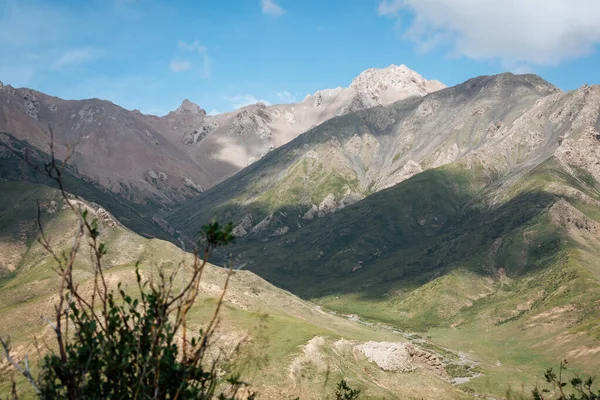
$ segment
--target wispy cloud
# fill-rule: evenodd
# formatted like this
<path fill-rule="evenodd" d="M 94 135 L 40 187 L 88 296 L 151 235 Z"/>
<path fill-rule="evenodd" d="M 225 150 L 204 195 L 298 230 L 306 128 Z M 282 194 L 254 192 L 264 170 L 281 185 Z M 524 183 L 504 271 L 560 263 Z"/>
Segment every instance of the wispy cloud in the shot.
<path fill-rule="evenodd" d="M 399 22 L 405 20 L 404 11 L 414 15 L 412 24 L 404 29 L 403 36 L 417 44 L 419 48 L 426 51 L 436 47 L 449 47 L 453 54 L 479 60 L 492 59 L 500 60 L 505 66 L 519 65 L 521 69 L 525 65 L 556 65 L 566 60 L 589 55 L 600 42 L 600 25 L 597 20 L 600 13 L 600 2 L 596 0 L 539 0 L 517 1 L 495 0 L 384 0 L 379 3 L 378 10 L 380 15 L 396 17 Z"/>
<path fill-rule="evenodd" d="M 212 62 L 209 56 L 207 46 L 202 45 L 200 41 L 196 40 L 196 41 L 189 43 L 183 41 L 179 41 L 178 47 L 184 51 L 195 52 L 200 56 L 202 65 L 201 72 L 202 77 L 209 78 L 211 74 L 211 64 Z M 191 69 L 191 62 L 189 66 Z"/>
<path fill-rule="evenodd" d="M 258 99 L 254 96 L 250 94 L 246 94 L 244 95 L 237 95 L 229 97 L 227 96 L 224 97 L 225 100 L 231 103 L 233 109 L 235 110 L 243 107 L 261 102 L 268 106 L 272 103 L 267 100 L 262 99 Z"/>
<path fill-rule="evenodd" d="M 219 111 L 215 109 L 212 109 L 206 114 L 210 116 L 214 116 L 216 115 L 221 113 Z"/>
<path fill-rule="evenodd" d="M 171 59 L 170 66 L 171 71 L 176 73 L 179 72 L 183 72 L 188 70 L 192 67 L 192 63 L 190 61 L 176 58 L 172 60 Z"/>
<path fill-rule="evenodd" d="M 263 14 L 270 15 L 274 17 L 278 17 L 284 14 L 285 10 L 274 1 L 276 0 L 261 0 L 261 6 Z"/>
<path fill-rule="evenodd" d="M 68 24 L 66 17 L 53 6 L 28 2 L 21 2 L 8 0 L 0 0 L 0 38 L 0 51 L 4 52 L 13 49 L 23 50 L 28 48 L 52 45 L 62 37 L 65 31 L 64 26 Z"/>
<path fill-rule="evenodd" d="M 293 103 L 297 102 L 296 97 L 289 92 L 287 91 L 283 91 L 281 92 L 276 92 L 275 94 L 282 103 Z"/>
<path fill-rule="evenodd" d="M 88 47 L 82 48 L 70 49 L 64 52 L 55 62 L 53 66 L 54 69 L 61 70 L 74 68 L 86 63 L 88 63 L 96 59 L 101 56 L 101 52 L 96 49 Z"/>

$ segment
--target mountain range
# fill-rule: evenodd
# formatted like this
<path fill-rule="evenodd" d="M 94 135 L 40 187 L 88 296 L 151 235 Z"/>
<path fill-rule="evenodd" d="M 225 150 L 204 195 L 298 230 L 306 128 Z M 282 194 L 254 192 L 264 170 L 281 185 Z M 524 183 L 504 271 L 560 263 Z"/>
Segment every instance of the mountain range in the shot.
<path fill-rule="evenodd" d="M 64 216 L 54 186 L 22 162 L 26 153 L 37 163 L 49 159 L 49 130 L 53 132 L 57 157 L 67 157 L 65 146 L 75 144 L 67 172 L 67 191 L 101 217 L 115 252 L 111 267 L 120 281 L 135 261 L 166 268 L 186 255 L 173 245 L 189 250 L 207 220 L 232 221 L 237 242 L 212 260 L 215 265 L 233 261 L 240 281 L 228 300 L 231 331 L 251 336 L 247 357 L 250 373 L 267 399 L 293 395 L 293 388 L 306 388 L 306 398 L 318 398 L 324 371 L 352 377 L 370 398 L 413 396 L 426 398 L 515 397 L 511 391 L 527 390 L 545 368 L 567 357 L 575 371 L 593 374 L 600 366 L 600 168 L 600 86 L 585 86 L 566 93 L 536 75 L 503 74 L 477 77 L 452 87 L 428 80 L 403 65 L 364 71 L 345 88 L 322 90 L 298 103 L 267 106 L 261 103 L 212 117 L 189 100 L 162 118 L 126 110 L 104 100 L 63 100 L 28 89 L 0 86 L 0 199 L 0 298 L 11 314 L 0 322 L 14 332 L 25 326 L 20 343 L 42 328 L 31 321 L 19 321 L 15 314 L 49 300 L 50 264 L 35 245 L 35 198 L 42 198 L 46 228 L 56 234 L 59 246 L 73 222 Z M 411 354 L 415 374 L 386 370 L 378 360 L 406 351 Z M 408 342 L 418 350 L 399 350 L 394 343 Z M 218 284 L 210 280 L 205 288 L 207 300 Z M 419 355 L 435 361 L 419 364 Z M 222 274 L 215 266 L 213 281 Z M 266 328 L 270 341 L 261 336 Z"/>
<path fill-rule="evenodd" d="M 73 163 L 81 173 L 97 181 L 101 185 L 135 202 L 167 207 L 195 196 L 237 172 L 274 149 L 286 143 L 300 134 L 332 117 L 414 96 L 422 96 L 443 87 L 440 82 L 426 80 L 406 67 L 393 65 L 387 68 L 367 70 L 353 80 L 349 87 L 319 91 L 298 104 L 286 104 L 267 107 L 261 103 L 216 116 L 207 116 L 206 111 L 188 100 L 184 100 L 179 108 L 162 117 L 143 114 L 137 110 L 130 111 L 104 100 L 64 100 L 28 89 L 18 89 L 0 83 L 0 129 L 43 150 L 48 150 L 49 136 L 48 127 L 52 127 L 59 158 L 64 157 L 67 145 L 74 146 Z"/>

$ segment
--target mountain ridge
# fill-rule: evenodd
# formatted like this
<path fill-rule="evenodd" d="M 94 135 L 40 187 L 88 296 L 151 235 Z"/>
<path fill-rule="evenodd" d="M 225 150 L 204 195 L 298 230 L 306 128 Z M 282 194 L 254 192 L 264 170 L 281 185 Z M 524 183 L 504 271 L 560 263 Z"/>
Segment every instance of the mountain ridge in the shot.
<path fill-rule="evenodd" d="M 442 86 L 434 81 L 427 81 L 407 67 L 395 67 L 381 70 L 370 70 L 368 79 L 361 77 L 361 90 L 356 90 L 354 80 L 350 88 L 341 90 L 341 95 L 333 99 L 336 103 L 330 107 L 329 100 L 321 98 L 318 105 L 313 101 L 287 105 L 266 106 L 261 103 L 223 114 L 210 116 L 197 105 L 186 99 L 177 109 L 161 117 L 143 114 L 137 110 L 126 110 L 108 101 L 98 99 L 76 100 L 64 100 L 25 88 L 16 89 L 9 85 L 0 86 L 0 130 L 10 132 L 20 139 L 25 139 L 43 151 L 47 151 L 49 138 L 48 125 L 53 128 L 59 157 L 64 158 L 66 145 L 76 145 L 72 160 L 81 172 L 98 181 L 101 185 L 138 203 L 153 203 L 167 209 L 194 196 L 235 173 L 303 132 L 311 126 L 323 122 L 335 113 L 350 112 L 342 107 L 365 108 L 379 103 L 425 93 Z M 371 95 L 363 95 L 363 88 Z"/>

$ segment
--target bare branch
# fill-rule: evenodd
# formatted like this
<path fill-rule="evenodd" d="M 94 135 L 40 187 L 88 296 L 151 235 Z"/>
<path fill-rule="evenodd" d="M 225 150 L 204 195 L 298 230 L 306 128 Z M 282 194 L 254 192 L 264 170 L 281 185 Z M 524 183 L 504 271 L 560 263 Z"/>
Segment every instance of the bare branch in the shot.
<path fill-rule="evenodd" d="M 6 359 L 24 376 L 36 392 L 38 394 L 42 393 L 41 392 L 34 379 L 30 371 L 29 364 L 27 356 L 25 358 L 25 366 L 21 366 L 10 354 L 10 349 L 8 344 L 5 340 L 0 337 L 0 344 L 2 345 L 5 355 Z"/>

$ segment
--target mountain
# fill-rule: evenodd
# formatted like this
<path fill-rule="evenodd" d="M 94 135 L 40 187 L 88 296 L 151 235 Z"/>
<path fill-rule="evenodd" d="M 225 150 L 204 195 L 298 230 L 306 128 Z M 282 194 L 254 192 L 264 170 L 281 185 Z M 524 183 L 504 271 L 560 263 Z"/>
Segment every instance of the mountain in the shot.
<path fill-rule="evenodd" d="M 498 396 L 526 384 L 547 365 L 553 365 L 566 357 L 576 371 L 593 374 L 600 366 L 597 354 L 600 322 L 600 163 L 600 86 L 586 86 L 566 93 L 534 75 L 502 74 L 475 78 L 459 85 L 418 98 L 413 98 L 331 119 L 271 153 L 239 173 L 166 216 L 175 229 L 192 233 L 201 221 L 213 217 L 234 222 L 239 241 L 231 250 L 237 267 L 253 271 L 274 284 L 341 314 L 355 314 L 367 319 L 422 332 L 436 342 L 474 356 L 485 375 L 467 382 L 464 386 L 478 393 Z"/>
<path fill-rule="evenodd" d="M 554 99 L 558 104 L 566 101 L 559 90 L 536 75 L 501 75 L 475 78 L 457 86 L 438 91 L 423 97 L 415 97 L 386 106 L 381 106 L 331 119 L 278 149 L 233 177 L 174 211 L 168 218 L 177 229 L 189 232 L 196 231 L 202 222 L 214 216 L 236 222 L 238 236 L 268 237 L 277 233 L 295 231 L 319 217 L 356 202 L 373 193 L 392 186 L 422 171 L 458 161 L 474 164 L 470 170 L 486 179 L 520 168 L 532 168 L 531 159 L 542 160 L 549 155 L 538 137 L 553 134 L 548 143 L 551 149 L 558 146 L 558 137 L 568 132 L 556 132 L 535 126 L 525 132 L 521 127 L 529 123 L 530 113 L 541 112 L 538 101 Z"/>
<path fill-rule="evenodd" d="M 230 282 L 212 351 L 226 362 L 235 361 L 236 369 L 262 399 L 292 398 L 300 394 L 306 399 L 320 399 L 326 393 L 333 393 L 336 383 L 346 378 L 353 387 L 360 388 L 365 398 L 386 398 L 415 395 L 425 397 L 433 391 L 441 399 L 469 399 L 468 395 L 452 385 L 450 379 L 473 375 L 476 371 L 470 363 L 466 366 L 459 354 L 437 347 L 431 343 L 380 327 L 370 326 L 353 319 L 326 313 L 318 307 L 270 284 L 249 271 L 237 271 Z M 6 236 L 12 233 L 19 235 L 38 217 L 36 201 L 40 204 L 39 216 L 57 254 L 71 247 L 72 234 L 77 228 L 77 219 L 66 206 L 57 189 L 37 183 L 0 181 L 0 255 L 16 261 L 0 278 L 0 334 L 11 337 L 13 353 L 19 360 L 29 354 L 33 366 L 37 360 L 36 343 L 52 344 L 52 331 L 43 318 L 54 315 L 53 306 L 57 298 L 58 278 L 49 255 L 36 240 L 39 233 L 27 236 L 23 246 L 6 246 Z M 82 199 L 72 199 L 93 218 L 99 219 L 100 238 L 109 250 L 103 259 L 106 281 L 115 289 L 118 282 L 135 297 L 136 278 L 132 268 L 136 262 L 140 262 L 141 274 L 148 279 L 160 268 L 164 272 L 171 272 L 182 262 L 191 262 L 191 255 L 162 240 L 144 238 L 127 229 L 101 208 Z M 203 272 L 199 299 L 189 313 L 188 329 L 196 331 L 207 324 L 222 289 L 227 271 L 209 264 Z M 74 273 L 81 288 L 90 285 L 93 278 L 91 262 L 85 246 L 80 252 Z M 8 364 L 2 357 L 0 364 L 0 395 L 8 394 L 11 383 Z M 19 398 L 36 398 L 25 381 L 18 380 Z"/>
<path fill-rule="evenodd" d="M 422 96 L 445 86 L 436 81 L 428 81 L 406 67 L 393 65 L 387 68 L 367 70 L 354 79 L 349 88 L 320 91 L 297 104 L 279 105 L 267 107 L 261 103 L 232 112 L 208 117 L 204 109 L 186 99 L 178 109 L 163 117 L 143 114 L 136 110 L 126 110 L 108 101 L 96 99 L 80 100 L 64 100 L 29 89 L 18 89 L 0 83 L 0 131 L 9 132 L 43 151 L 48 151 L 50 139 L 49 126 L 53 129 L 56 152 L 62 159 L 67 155 L 66 145 L 76 145 L 70 163 L 76 166 L 80 173 L 95 180 L 102 186 L 135 202 L 166 207 L 185 201 L 235 173 L 272 150 L 286 143 L 311 127 L 319 124 L 334 116 L 413 96 Z"/>

